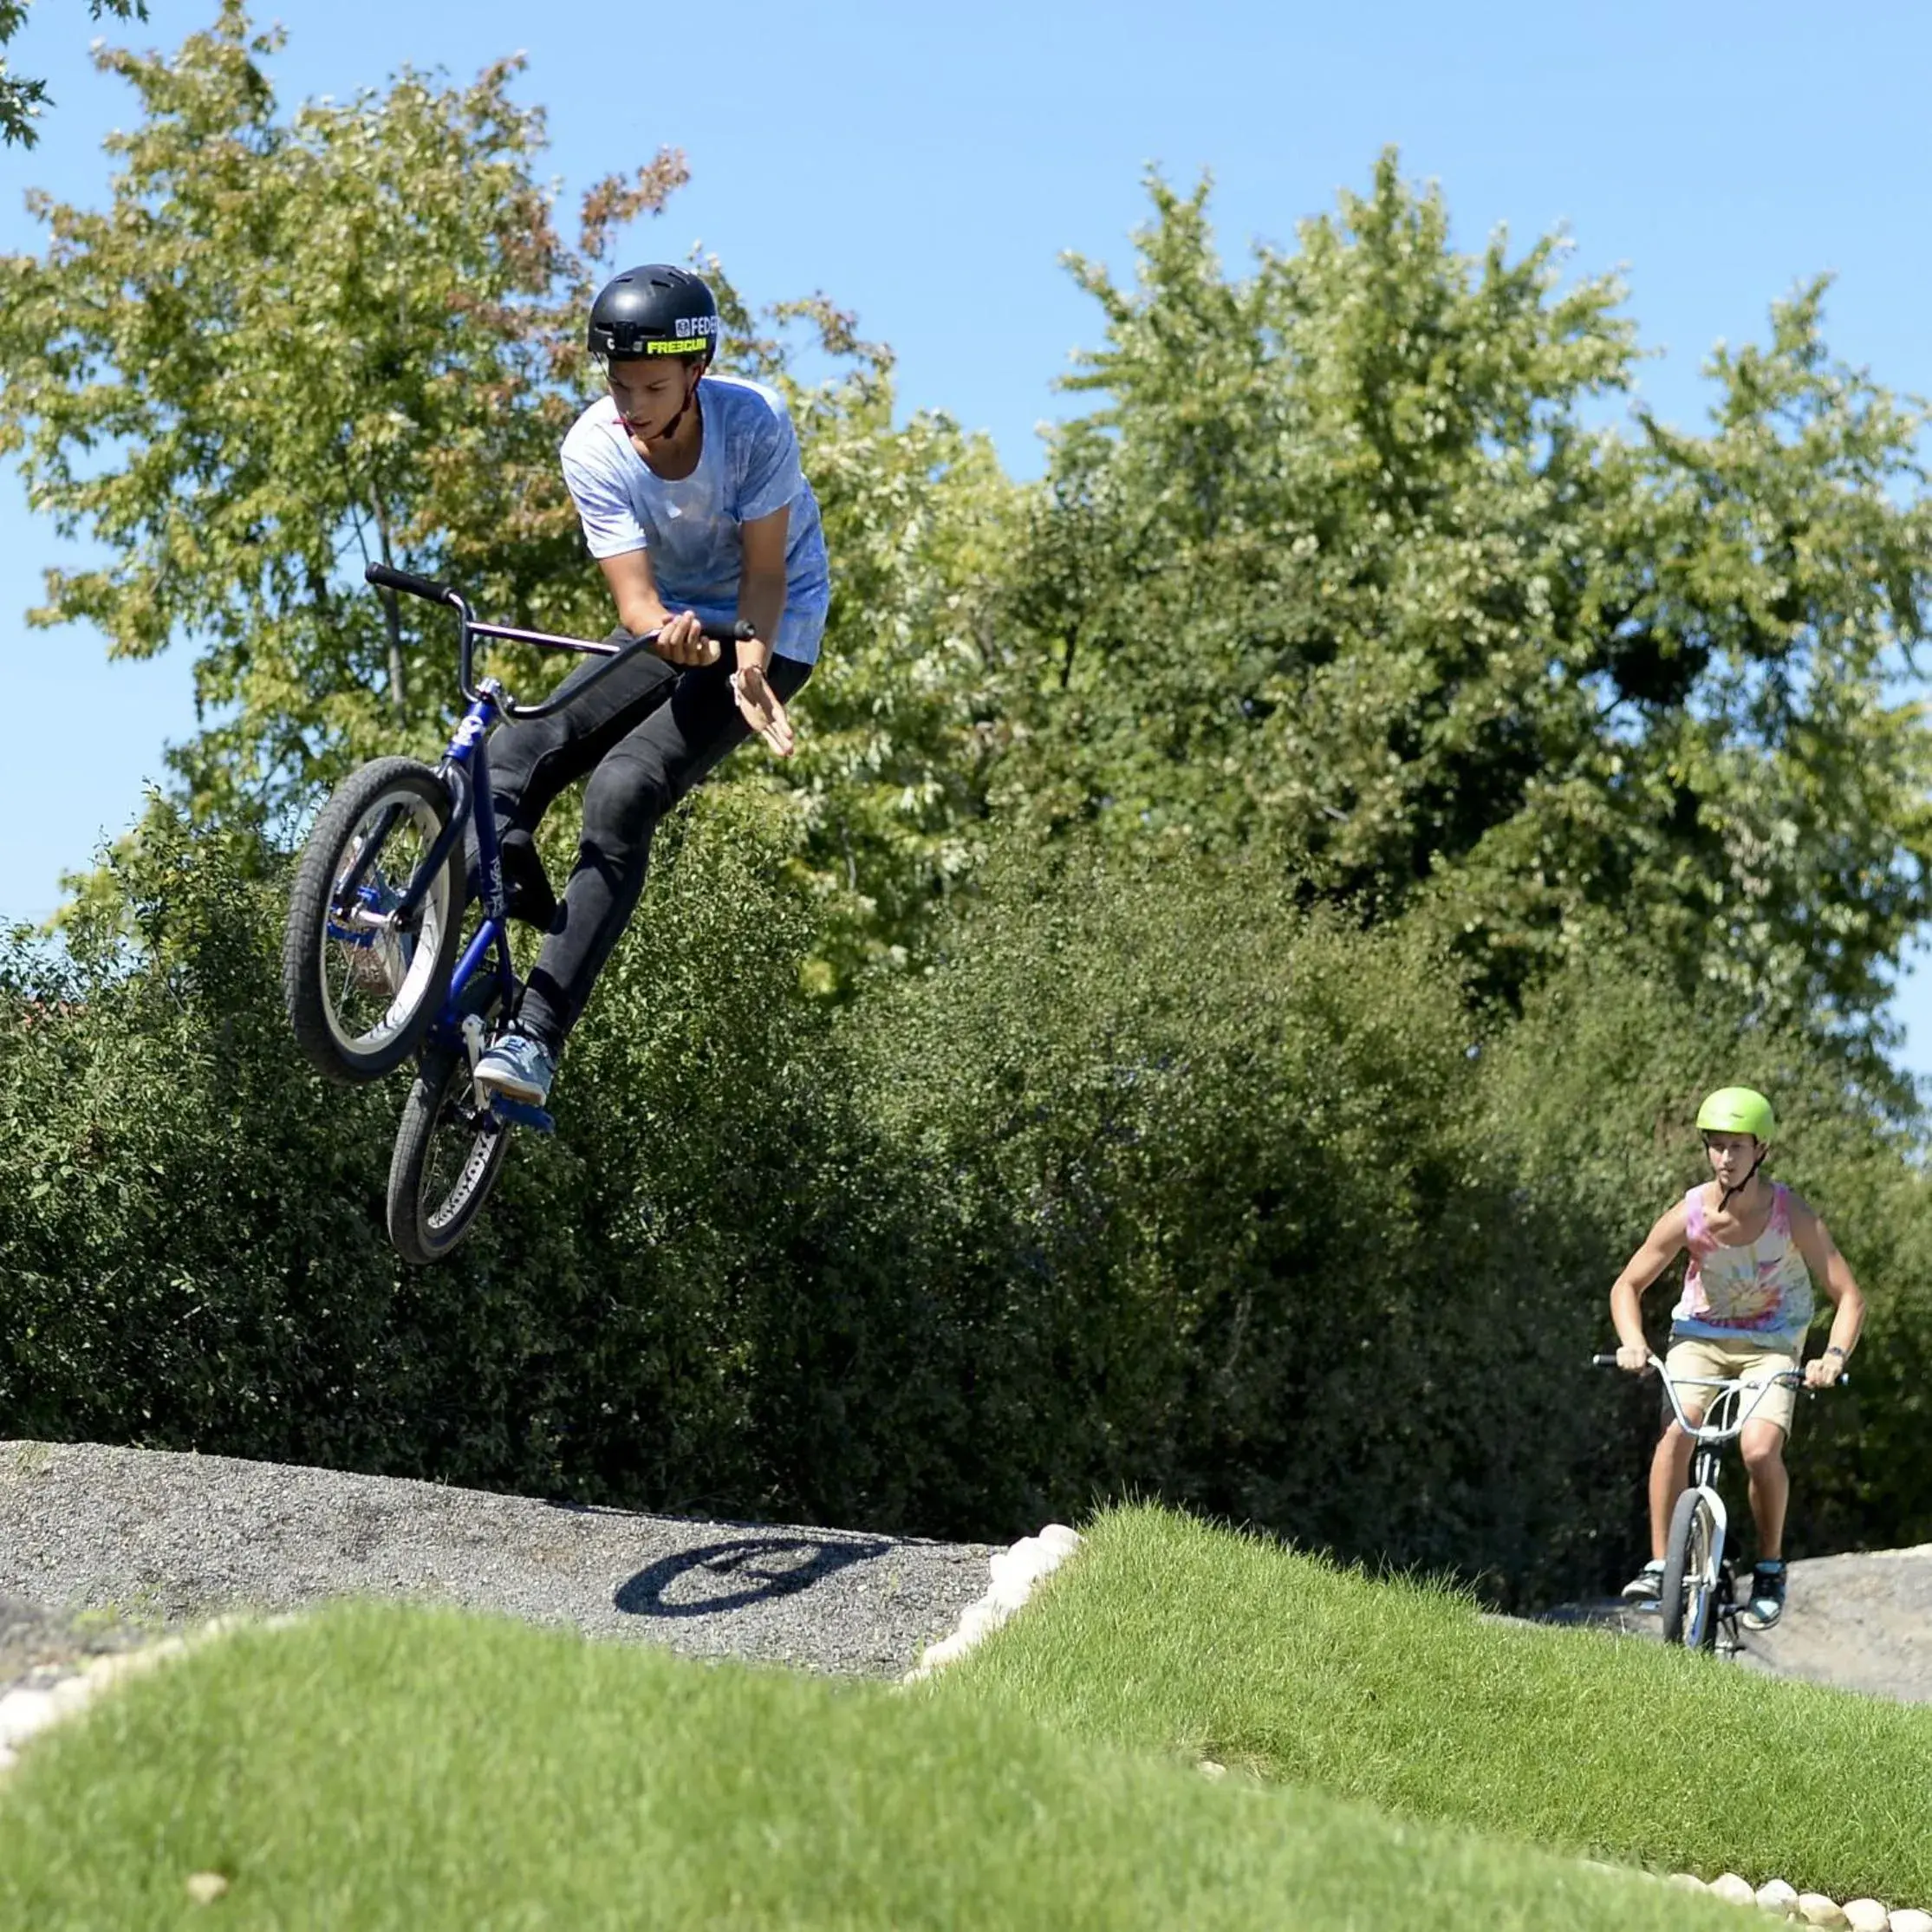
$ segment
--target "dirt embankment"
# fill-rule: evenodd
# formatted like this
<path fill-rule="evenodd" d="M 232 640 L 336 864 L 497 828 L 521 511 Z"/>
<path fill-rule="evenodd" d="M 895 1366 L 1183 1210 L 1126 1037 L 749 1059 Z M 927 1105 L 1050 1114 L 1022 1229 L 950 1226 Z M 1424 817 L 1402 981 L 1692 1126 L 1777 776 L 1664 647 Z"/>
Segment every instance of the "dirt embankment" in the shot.
<path fill-rule="evenodd" d="M 593 1635 L 660 1641 L 695 1655 L 741 1656 L 821 1670 L 895 1676 L 915 1662 L 924 1644 L 950 1630 L 986 1584 L 988 1548 L 819 1529 L 696 1521 L 575 1506 L 395 1479 L 101 1446 L 0 1442 L 0 1687 L 148 1638 L 157 1630 L 239 1608 L 279 1610 L 347 1593 L 408 1596 L 574 1625 Z M 1932 1702 L 1932 1546 L 1793 1563 L 1786 1614 L 1776 1630 L 1747 1636 L 1742 1667 L 1903 1701 Z M 1659 1621 L 1610 1602 L 1576 1606 L 1549 1619 L 1655 1638 Z"/>
<path fill-rule="evenodd" d="M 576 1627 L 589 1635 L 660 1642 L 689 1654 L 784 1663 L 827 1672 L 896 1676 L 915 1662 L 925 1643 L 949 1631 L 986 1585 L 988 1547 L 830 1530 L 657 1517 L 409 1480 L 206 1456 L 101 1447 L 0 1441 L 0 1689 L 29 1674 L 231 1610 L 283 1610 L 348 1594 L 407 1597 Z"/>

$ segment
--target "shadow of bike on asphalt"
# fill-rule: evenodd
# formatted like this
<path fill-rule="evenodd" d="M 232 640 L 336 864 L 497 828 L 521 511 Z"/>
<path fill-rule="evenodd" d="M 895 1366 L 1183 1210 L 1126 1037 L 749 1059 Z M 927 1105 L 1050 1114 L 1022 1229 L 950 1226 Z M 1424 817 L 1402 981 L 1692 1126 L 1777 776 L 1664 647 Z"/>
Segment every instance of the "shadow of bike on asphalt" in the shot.
<path fill-rule="evenodd" d="M 612 1602 L 620 1612 L 665 1620 L 726 1614 L 801 1594 L 856 1564 L 873 1560 L 892 1548 L 886 1541 L 844 1541 L 806 1536 L 753 1534 L 679 1552 L 642 1570 L 617 1589 Z"/>

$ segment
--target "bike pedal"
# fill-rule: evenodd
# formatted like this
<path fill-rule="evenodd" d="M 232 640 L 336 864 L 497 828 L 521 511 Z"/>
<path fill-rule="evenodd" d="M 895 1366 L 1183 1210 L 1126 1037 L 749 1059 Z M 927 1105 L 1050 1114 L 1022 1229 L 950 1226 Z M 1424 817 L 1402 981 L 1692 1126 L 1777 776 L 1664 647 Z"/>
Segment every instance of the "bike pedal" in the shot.
<path fill-rule="evenodd" d="M 555 1134 L 554 1118 L 542 1109 L 498 1094 L 491 1097 L 492 1110 L 504 1121 L 529 1128 L 543 1135 Z"/>

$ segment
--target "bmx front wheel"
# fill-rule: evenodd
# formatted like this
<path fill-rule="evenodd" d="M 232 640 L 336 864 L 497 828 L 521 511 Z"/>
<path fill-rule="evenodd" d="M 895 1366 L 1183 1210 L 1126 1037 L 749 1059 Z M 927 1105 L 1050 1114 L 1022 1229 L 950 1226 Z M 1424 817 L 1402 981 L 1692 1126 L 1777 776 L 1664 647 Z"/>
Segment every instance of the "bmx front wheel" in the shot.
<path fill-rule="evenodd" d="M 509 1147 L 509 1129 L 489 1109 L 475 1103 L 468 1057 L 463 1051 L 438 1049 L 426 1054 L 405 1107 L 394 1148 L 387 1188 L 387 1226 L 393 1243 L 407 1261 L 423 1265 L 446 1258 L 468 1233 L 498 1176 Z"/>
<path fill-rule="evenodd" d="M 407 920 L 394 915 L 450 820 L 452 808 L 448 790 L 437 773 L 414 760 L 392 757 L 366 764 L 344 781 L 320 815 L 297 864 L 283 942 L 283 982 L 285 1004 L 297 1043 L 318 1071 L 336 1081 L 356 1083 L 382 1077 L 410 1057 L 435 1015 L 452 969 L 465 895 L 461 844 L 452 849 Z"/>
<path fill-rule="evenodd" d="M 1687 1649 L 1714 1649 L 1718 1620 L 1717 1586 L 1721 1556 L 1715 1519 L 1705 1493 L 1693 1487 L 1680 1496 L 1670 1525 L 1660 1599 L 1663 1640 Z"/>

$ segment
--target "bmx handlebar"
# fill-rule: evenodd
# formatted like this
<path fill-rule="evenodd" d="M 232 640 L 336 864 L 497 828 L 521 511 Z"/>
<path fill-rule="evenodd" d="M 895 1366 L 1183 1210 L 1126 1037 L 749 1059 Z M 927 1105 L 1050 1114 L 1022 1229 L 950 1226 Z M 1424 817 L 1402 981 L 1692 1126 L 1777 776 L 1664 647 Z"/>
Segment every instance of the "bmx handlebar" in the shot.
<path fill-rule="evenodd" d="M 653 647 L 660 634 L 655 630 L 620 641 L 587 640 L 475 621 L 465 599 L 448 583 L 373 561 L 365 566 L 365 580 L 370 584 L 413 595 L 454 610 L 459 620 L 459 685 L 465 699 L 475 704 L 482 694 L 472 686 L 472 642 L 478 638 L 517 642 L 606 659 L 607 662 L 578 686 L 576 693 L 615 668 L 617 660 Z M 702 621 L 699 628 L 704 638 L 721 645 L 757 640 L 757 628 L 745 619 L 731 621 Z M 529 719 L 548 715 L 562 700 L 555 699 L 536 706 L 522 706 L 500 690 L 497 699 L 504 716 Z"/>
<path fill-rule="evenodd" d="M 446 582 L 431 579 L 380 563 L 370 563 L 366 566 L 365 579 L 371 584 L 409 594 L 439 604 L 448 604 L 451 595 L 451 586 Z"/>
<path fill-rule="evenodd" d="M 1662 1359 L 1652 1353 L 1645 1365 L 1658 1374 L 1680 1426 L 1691 1436 L 1707 1442 L 1727 1441 L 1739 1434 L 1771 1387 L 1807 1388 L 1803 1373 L 1793 1369 L 1759 1379 L 1734 1378 L 1672 1377 Z M 1700 1424 L 1690 1423 L 1678 1394 L 1679 1384 L 1688 1388 L 1700 1388 L 1718 1392 L 1709 1405 L 1710 1417 Z M 1597 1353 L 1590 1357 L 1593 1367 L 1619 1367 L 1616 1353 Z M 1749 1408 L 1739 1413 L 1745 1390 L 1757 1391 Z M 1850 1376 L 1841 1371 L 1832 1381 L 1835 1386 L 1849 1386 Z M 1721 1405 L 1727 1395 L 1731 1399 L 1729 1416 L 1725 1417 Z"/>

